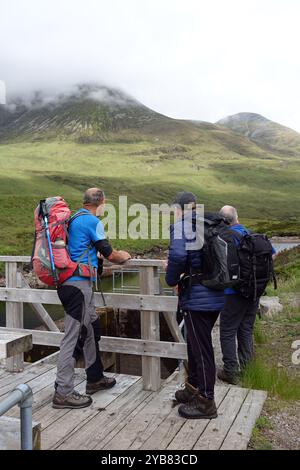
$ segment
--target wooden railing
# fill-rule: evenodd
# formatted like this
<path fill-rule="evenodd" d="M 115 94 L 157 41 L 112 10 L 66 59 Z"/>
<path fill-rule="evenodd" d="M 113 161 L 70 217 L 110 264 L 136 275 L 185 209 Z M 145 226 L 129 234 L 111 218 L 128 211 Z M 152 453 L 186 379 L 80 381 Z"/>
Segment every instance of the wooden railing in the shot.
<path fill-rule="evenodd" d="M 138 259 L 127 262 L 121 269 L 139 269 L 140 294 L 124 294 L 104 293 L 107 306 L 117 309 L 132 309 L 141 311 L 141 339 L 137 339 L 102 336 L 101 341 L 101 351 L 131 354 L 142 356 L 142 370 L 144 389 L 149 390 L 159 390 L 161 381 L 160 358 L 187 359 L 186 345 L 176 322 L 175 313 L 177 309 L 177 300 L 176 296 L 161 295 L 158 271 L 163 265 L 163 260 Z M 61 304 L 55 290 L 30 288 L 22 273 L 22 263 L 30 263 L 30 257 L 24 256 L 0 256 L 0 262 L 5 262 L 6 287 L 0 288 L 0 301 L 6 301 L 6 330 L 31 332 L 33 339 L 33 343 L 38 345 L 59 346 L 63 336 L 42 304 Z M 24 330 L 23 319 L 23 303 L 29 303 L 49 331 L 33 330 Z M 163 313 L 175 341 L 173 342 L 160 341 L 159 312 Z M 7 359 L 7 368 L 12 371 L 23 370 L 23 354 Z M 95 307 L 103 307 L 103 301 L 100 293 L 95 293 Z M 111 266 L 110 269 L 116 269 L 120 270 L 120 266 Z"/>

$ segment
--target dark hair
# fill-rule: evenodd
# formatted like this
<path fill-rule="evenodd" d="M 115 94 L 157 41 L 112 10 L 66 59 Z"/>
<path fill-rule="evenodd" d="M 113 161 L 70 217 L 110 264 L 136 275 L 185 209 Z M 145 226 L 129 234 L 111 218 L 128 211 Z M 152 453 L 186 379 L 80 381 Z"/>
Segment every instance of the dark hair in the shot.
<path fill-rule="evenodd" d="M 185 209 L 187 205 L 191 204 L 192 208 L 195 208 L 197 203 L 197 199 L 195 195 L 194 194 L 190 192 L 183 191 L 178 193 L 177 193 L 174 200 L 173 199 L 173 204 L 179 206 L 183 210 Z"/>

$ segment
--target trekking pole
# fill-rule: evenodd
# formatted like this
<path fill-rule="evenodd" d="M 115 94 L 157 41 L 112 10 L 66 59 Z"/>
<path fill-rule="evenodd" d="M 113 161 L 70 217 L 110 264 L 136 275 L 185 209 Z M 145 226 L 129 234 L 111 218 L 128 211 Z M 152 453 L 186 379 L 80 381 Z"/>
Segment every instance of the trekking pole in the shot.
<path fill-rule="evenodd" d="M 55 286 L 57 287 L 58 283 L 57 275 L 54 260 L 50 236 L 48 221 L 48 215 L 45 210 L 45 200 L 41 200 L 40 203 L 40 212 L 43 218 L 45 224 L 45 228 L 46 236 L 48 244 L 50 261 L 52 271 L 54 279 Z"/>
<path fill-rule="evenodd" d="M 99 284 L 100 290 L 100 292 L 102 299 L 104 307 L 108 307 L 107 306 L 103 292 L 102 285 L 102 283 L 100 277 L 98 277 Z"/>

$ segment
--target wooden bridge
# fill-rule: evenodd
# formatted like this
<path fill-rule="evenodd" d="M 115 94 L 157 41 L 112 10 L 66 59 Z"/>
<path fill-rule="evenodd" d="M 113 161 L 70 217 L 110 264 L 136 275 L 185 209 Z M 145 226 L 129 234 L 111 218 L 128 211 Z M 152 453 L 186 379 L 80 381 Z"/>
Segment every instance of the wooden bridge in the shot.
<path fill-rule="evenodd" d="M 79 410 L 58 410 L 51 407 L 56 368 L 57 353 L 34 364 L 24 364 L 22 352 L 7 359 L 0 371 L 0 401 L 19 383 L 28 383 L 34 392 L 33 415 L 38 436 L 41 429 L 41 449 L 174 449 L 246 449 L 248 444 L 254 424 L 260 413 L 266 397 L 265 392 L 218 384 L 216 388 L 216 401 L 218 408 L 218 418 L 213 420 L 185 420 L 179 416 L 173 400 L 175 390 L 184 381 L 183 372 L 178 370 L 165 380 L 161 379 L 161 358 L 187 359 L 186 345 L 183 339 L 175 318 L 177 297 L 162 295 L 159 283 L 158 269 L 162 267 L 162 260 L 130 260 L 123 269 L 139 269 L 140 294 L 105 294 L 106 304 L 113 308 L 140 310 L 141 320 L 141 339 L 109 337 L 101 337 L 100 350 L 142 356 L 142 377 L 114 373 L 118 383 L 114 388 L 93 394 L 93 406 Z M 0 256 L 0 261 L 6 264 L 6 286 L 0 289 L 0 301 L 6 301 L 6 327 L 0 328 L 1 332 L 27 333 L 32 335 L 33 344 L 53 346 L 59 346 L 63 336 L 41 304 L 61 304 L 55 290 L 30 289 L 22 274 L 22 263 L 29 263 L 29 257 Z M 48 331 L 34 330 L 23 330 L 23 303 L 30 303 Z M 159 318 L 160 311 L 164 316 L 175 341 L 160 341 Z M 85 390 L 85 372 L 81 369 L 76 369 L 76 389 L 81 392 Z M 95 293 L 96 306 L 103 306 L 102 295 Z M 16 417 L 19 410 L 11 410 L 6 416 Z M 5 433 L 5 426 L 1 426 L 0 434 Z"/>

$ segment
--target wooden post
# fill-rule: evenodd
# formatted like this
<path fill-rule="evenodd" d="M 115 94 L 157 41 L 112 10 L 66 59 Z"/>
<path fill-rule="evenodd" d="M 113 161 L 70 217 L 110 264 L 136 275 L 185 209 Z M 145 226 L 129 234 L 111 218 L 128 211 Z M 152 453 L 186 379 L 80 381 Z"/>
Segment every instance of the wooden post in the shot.
<path fill-rule="evenodd" d="M 29 305 L 32 309 L 35 313 L 36 312 L 43 324 L 47 327 L 49 331 L 54 331 L 58 332 L 60 331 L 42 304 L 38 303 L 29 303 Z M 18 284 L 20 281 L 20 286 L 18 287 L 26 288 L 30 288 L 30 286 L 22 274 L 22 273 L 18 272 Z"/>
<path fill-rule="evenodd" d="M 23 303 L 19 302 L 6 302 L 6 327 L 11 328 L 19 328 L 23 329 Z M 18 282 L 17 262 L 6 262 L 6 288 L 12 288 L 21 287 L 20 278 Z M 6 360 L 6 367 L 8 371 L 13 372 L 21 372 L 24 368 L 24 362 L 23 353 L 20 353 Z"/>
<path fill-rule="evenodd" d="M 143 389 L 145 390 L 158 391 L 161 385 L 161 361 L 159 357 L 146 356 L 142 356 L 142 365 Z M 160 341 L 159 312 L 149 311 L 143 311 L 141 314 L 141 339 L 147 340 Z M 140 267 L 140 293 L 149 295 L 158 293 L 158 271 L 157 267 L 149 266 L 151 267 Z"/>

